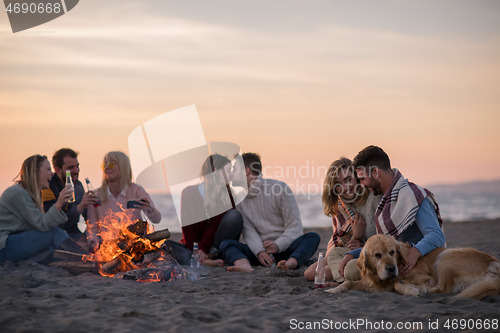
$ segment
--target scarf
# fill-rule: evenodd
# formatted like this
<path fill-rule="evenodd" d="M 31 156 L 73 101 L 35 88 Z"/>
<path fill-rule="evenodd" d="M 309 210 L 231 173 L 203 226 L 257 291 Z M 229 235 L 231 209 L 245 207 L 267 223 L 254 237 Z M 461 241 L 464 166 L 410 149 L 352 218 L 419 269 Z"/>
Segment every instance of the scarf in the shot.
<path fill-rule="evenodd" d="M 375 221 L 378 234 L 384 234 L 391 235 L 395 237 L 399 236 L 402 232 L 416 221 L 416 216 L 419 208 L 424 199 L 428 197 L 437 214 L 440 227 L 442 228 L 442 220 L 440 216 L 438 205 L 433 195 L 429 190 L 420 187 L 404 178 L 398 170 L 394 169 L 396 173 L 389 187 L 379 205 L 375 214 Z"/>

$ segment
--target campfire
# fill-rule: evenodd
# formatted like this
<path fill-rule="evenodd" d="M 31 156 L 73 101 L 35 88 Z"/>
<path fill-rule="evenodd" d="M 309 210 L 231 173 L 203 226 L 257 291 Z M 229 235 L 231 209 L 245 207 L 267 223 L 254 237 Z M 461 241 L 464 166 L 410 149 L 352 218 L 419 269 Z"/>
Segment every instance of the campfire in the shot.
<path fill-rule="evenodd" d="M 92 262 L 97 265 L 100 275 L 111 277 L 117 277 L 121 276 L 125 279 L 129 279 L 144 282 L 156 282 L 190 278 L 190 273 L 181 267 L 176 261 L 172 251 L 166 240 L 171 236 L 168 229 L 156 231 L 145 221 L 135 219 L 130 212 L 125 211 L 117 213 L 109 212 L 105 217 L 90 228 L 90 232 L 100 236 L 103 242 L 96 253 L 83 257 L 83 261 Z"/>

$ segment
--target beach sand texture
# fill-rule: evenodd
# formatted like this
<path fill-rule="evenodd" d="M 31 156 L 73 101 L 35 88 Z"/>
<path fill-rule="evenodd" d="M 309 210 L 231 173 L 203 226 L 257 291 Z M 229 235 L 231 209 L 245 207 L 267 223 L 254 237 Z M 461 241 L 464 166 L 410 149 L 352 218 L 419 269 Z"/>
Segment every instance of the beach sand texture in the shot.
<path fill-rule="evenodd" d="M 203 278 L 195 282 L 187 280 L 143 284 L 139 282 L 108 278 L 89 273 L 73 276 L 61 268 L 51 267 L 26 262 L 14 267 L 0 267 L 0 332 L 225 332 L 276 332 L 297 331 L 301 322 L 340 323 L 364 319 L 354 330 L 352 325 L 341 331 L 412 331 L 418 332 L 437 331 L 429 329 L 429 322 L 439 325 L 439 331 L 453 331 L 443 328 L 446 321 L 465 319 L 477 322 L 500 320 L 500 295 L 489 296 L 481 301 L 453 297 L 449 295 L 429 294 L 419 298 L 391 293 L 369 293 L 355 290 L 338 296 L 312 289 L 314 284 L 303 279 L 304 268 L 288 272 L 283 272 L 275 268 L 258 267 L 253 273 L 227 273 L 225 268 L 210 268 L 202 272 Z M 478 222 L 444 223 L 448 247 L 473 247 L 500 258 L 500 220 Z M 324 252 L 331 233 L 331 228 L 306 230 L 320 233 L 322 240 L 319 250 Z M 413 325 L 415 329 L 395 329 L 398 322 Z M 468 328 L 460 332 L 478 332 L 470 323 Z M 388 322 L 394 326 L 392 330 L 387 329 Z M 173 239 L 180 239 L 178 233 Z"/>

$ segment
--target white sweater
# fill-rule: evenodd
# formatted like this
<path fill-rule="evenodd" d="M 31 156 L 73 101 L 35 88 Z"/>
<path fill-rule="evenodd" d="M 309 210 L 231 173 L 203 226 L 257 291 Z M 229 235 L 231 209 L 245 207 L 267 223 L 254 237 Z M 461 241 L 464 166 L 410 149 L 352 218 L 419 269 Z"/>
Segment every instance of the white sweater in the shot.
<path fill-rule="evenodd" d="M 259 252 L 264 251 L 263 242 L 267 240 L 271 240 L 275 242 L 281 252 L 285 251 L 290 245 L 295 240 L 303 234 L 303 229 L 299 210 L 293 193 L 286 183 L 277 180 L 269 179 L 264 179 L 260 175 L 250 187 L 247 196 L 236 208 L 242 214 L 244 222 L 242 234 L 245 242 L 256 256 Z"/>

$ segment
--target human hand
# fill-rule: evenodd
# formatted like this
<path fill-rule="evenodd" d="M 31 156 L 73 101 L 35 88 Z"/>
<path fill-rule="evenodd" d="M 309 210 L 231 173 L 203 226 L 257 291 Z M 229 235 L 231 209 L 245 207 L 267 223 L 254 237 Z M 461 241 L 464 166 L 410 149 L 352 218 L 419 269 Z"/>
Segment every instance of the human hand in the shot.
<path fill-rule="evenodd" d="M 358 240 L 362 240 L 366 226 L 366 223 L 363 216 L 359 213 L 355 213 L 354 221 L 353 219 L 351 224 L 353 232 L 353 237 L 351 238 Z"/>
<path fill-rule="evenodd" d="M 362 245 L 361 241 L 360 241 L 356 239 L 353 239 L 349 240 L 349 246 L 348 244 L 349 249 L 353 250 L 358 248 L 362 247 Z"/>
<path fill-rule="evenodd" d="M 154 208 L 151 205 L 149 201 L 145 198 L 143 198 L 136 200 L 140 203 L 136 205 L 135 204 L 135 208 L 142 210 L 149 214 L 152 213 Z"/>
<path fill-rule="evenodd" d="M 406 259 L 406 264 L 405 266 L 401 265 L 398 266 L 399 274 L 400 275 L 407 275 L 416 264 L 418 260 L 421 256 L 421 254 L 417 248 L 416 247 L 412 247 L 409 251 L 407 256 Z"/>
<path fill-rule="evenodd" d="M 79 203 L 77 207 L 77 211 L 81 214 L 83 211 L 87 209 L 88 205 L 93 204 L 97 202 L 97 198 L 96 194 L 92 191 L 87 191 L 82 198 L 81 202 Z"/>
<path fill-rule="evenodd" d="M 351 254 L 346 254 L 340 263 L 339 266 L 338 272 L 339 272 L 341 276 L 345 278 L 344 273 L 345 266 L 346 266 L 348 262 L 354 259 L 354 256 Z"/>
<path fill-rule="evenodd" d="M 60 212 L 65 203 L 67 203 L 73 195 L 73 188 L 68 186 L 69 187 L 65 187 L 59 194 L 59 196 L 55 204 L 54 204 Z"/>
<path fill-rule="evenodd" d="M 277 244 L 273 241 L 268 240 L 263 242 L 263 245 L 267 253 L 271 253 L 271 254 L 280 252 L 279 251 Z"/>
<path fill-rule="evenodd" d="M 207 259 L 207 254 L 205 252 L 200 249 L 198 249 L 198 251 L 199 261 L 202 262 L 206 259 Z"/>
<path fill-rule="evenodd" d="M 257 256 L 259 260 L 259 261 L 263 266 L 268 267 L 272 266 L 274 262 L 267 252 L 265 251 L 260 251 Z"/>

